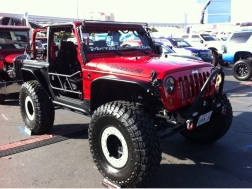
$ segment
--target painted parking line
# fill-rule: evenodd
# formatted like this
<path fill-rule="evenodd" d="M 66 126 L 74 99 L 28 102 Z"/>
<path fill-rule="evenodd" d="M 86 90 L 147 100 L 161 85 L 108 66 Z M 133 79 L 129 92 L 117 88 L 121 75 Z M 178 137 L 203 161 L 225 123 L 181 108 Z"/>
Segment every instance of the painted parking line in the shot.
<path fill-rule="evenodd" d="M 3 115 L 5 114 L 1 114 L 4 119 L 8 120 L 8 118 Z"/>
<path fill-rule="evenodd" d="M 64 130 L 63 132 L 59 132 L 56 134 L 46 134 L 38 136 L 33 137 L 28 139 L 22 140 L 15 142 L 2 145 L 0 145 L 0 158 L 21 152 L 27 151 L 32 149 L 41 147 L 55 143 L 70 139 L 71 138 L 87 134 L 87 127 L 86 127 L 82 125 L 77 127 L 68 129 L 69 130 Z"/>

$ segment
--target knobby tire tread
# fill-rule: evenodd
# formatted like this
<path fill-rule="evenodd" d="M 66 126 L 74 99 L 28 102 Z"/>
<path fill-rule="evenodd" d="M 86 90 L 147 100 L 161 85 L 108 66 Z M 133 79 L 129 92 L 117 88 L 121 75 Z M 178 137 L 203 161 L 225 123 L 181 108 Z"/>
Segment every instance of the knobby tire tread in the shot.
<path fill-rule="evenodd" d="M 154 126 L 153 121 L 144 110 L 144 109 L 132 103 L 125 101 L 116 101 L 114 102 L 110 102 L 100 107 L 95 111 L 93 115 L 90 123 L 89 132 L 90 150 L 93 157 L 95 163 L 98 169 L 104 177 L 107 177 L 105 173 L 101 169 L 97 159 L 95 159 L 93 147 L 91 141 L 92 135 L 92 131 L 94 123 L 99 117 L 103 115 L 108 114 L 115 117 L 124 123 L 127 128 L 127 130 L 131 133 L 131 137 L 134 142 L 134 146 L 140 150 L 137 151 L 138 157 L 138 161 L 141 163 L 135 165 L 135 170 L 132 172 L 131 177 L 126 180 L 119 182 L 114 180 L 110 180 L 124 187 L 136 187 L 140 186 L 148 181 L 154 175 L 158 168 L 160 164 L 161 159 L 160 138 Z"/>
<path fill-rule="evenodd" d="M 37 120 L 33 122 L 32 121 L 30 127 L 28 124 L 28 128 L 31 129 L 32 133 L 37 134 L 42 134 L 46 132 L 52 128 L 54 121 L 55 116 L 54 107 L 48 96 L 46 94 L 41 86 L 38 81 L 34 80 L 33 81 L 29 81 L 24 83 L 21 88 L 21 92 L 23 90 L 28 90 L 34 103 L 34 108 L 37 113 L 35 119 Z M 21 110 L 21 114 L 24 121 L 25 123 L 26 121 L 26 113 Z M 25 103 L 20 101 L 20 107 L 22 103 Z"/>

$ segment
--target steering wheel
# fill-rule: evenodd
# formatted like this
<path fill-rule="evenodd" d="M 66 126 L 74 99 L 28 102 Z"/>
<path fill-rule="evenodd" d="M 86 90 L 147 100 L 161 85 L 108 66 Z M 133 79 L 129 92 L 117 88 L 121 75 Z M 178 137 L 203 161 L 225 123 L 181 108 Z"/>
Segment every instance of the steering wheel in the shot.
<path fill-rule="evenodd" d="M 129 31 L 130 30 L 121 30 L 122 33 L 127 34 Z"/>

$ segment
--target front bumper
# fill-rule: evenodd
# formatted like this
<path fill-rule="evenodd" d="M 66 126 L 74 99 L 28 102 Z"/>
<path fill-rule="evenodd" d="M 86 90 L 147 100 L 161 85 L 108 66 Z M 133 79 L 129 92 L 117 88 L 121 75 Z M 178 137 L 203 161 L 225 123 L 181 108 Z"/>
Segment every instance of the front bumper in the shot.
<path fill-rule="evenodd" d="M 20 91 L 20 88 L 23 82 L 22 80 L 14 80 L 16 81 L 12 81 L 0 82 L 0 94 L 4 94 L 17 93 Z"/>

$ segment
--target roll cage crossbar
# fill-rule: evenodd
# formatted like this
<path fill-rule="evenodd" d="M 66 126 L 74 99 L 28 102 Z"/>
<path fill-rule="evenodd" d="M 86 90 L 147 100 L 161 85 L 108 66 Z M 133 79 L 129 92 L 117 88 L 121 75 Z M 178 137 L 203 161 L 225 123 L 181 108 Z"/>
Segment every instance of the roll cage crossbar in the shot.
<path fill-rule="evenodd" d="M 83 25 L 93 25 L 93 24 L 95 25 L 99 23 L 108 24 L 108 25 L 111 24 L 115 25 L 116 24 L 124 24 L 137 25 L 141 25 L 147 27 L 148 27 L 148 24 L 147 23 L 143 23 L 139 22 L 140 23 L 136 22 L 124 22 L 112 21 L 108 21 L 92 20 L 84 20 L 83 23 Z"/>

